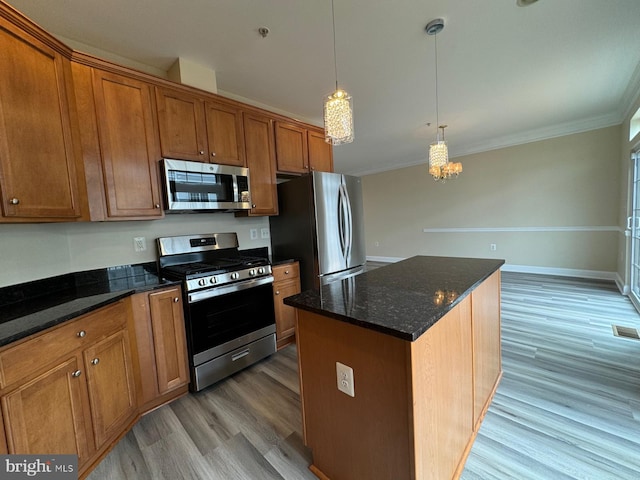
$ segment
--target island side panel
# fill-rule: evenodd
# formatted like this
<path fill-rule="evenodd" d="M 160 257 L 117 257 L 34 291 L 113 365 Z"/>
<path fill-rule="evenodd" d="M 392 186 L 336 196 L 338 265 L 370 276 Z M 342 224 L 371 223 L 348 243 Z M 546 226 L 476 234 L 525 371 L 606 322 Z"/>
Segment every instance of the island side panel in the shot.
<path fill-rule="evenodd" d="M 415 471 L 417 480 L 440 480 L 458 478 L 464 466 L 470 445 L 473 440 L 473 407 L 471 299 L 467 296 L 411 345 L 411 365 L 412 379 Z"/>
<path fill-rule="evenodd" d="M 302 310 L 298 310 L 297 337 L 306 446 L 311 448 L 313 456 L 312 470 L 322 478 L 334 480 L 369 480 L 412 479 L 411 440 L 412 433 L 409 423 L 409 407 L 407 363 L 409 342 L 360 327 Z M 337 390 L 336 361 L 353 368 L 355 397 L 351 397 Z"/>
<path fill-rule="evenodd" d="M 496 271 L 472 292 L 473 357 L 474 385 L 474 427 L 477 432 L 495 393 L 502 374 L 501 359 L 501 335 L 500 302 L 501 272 Z"/>

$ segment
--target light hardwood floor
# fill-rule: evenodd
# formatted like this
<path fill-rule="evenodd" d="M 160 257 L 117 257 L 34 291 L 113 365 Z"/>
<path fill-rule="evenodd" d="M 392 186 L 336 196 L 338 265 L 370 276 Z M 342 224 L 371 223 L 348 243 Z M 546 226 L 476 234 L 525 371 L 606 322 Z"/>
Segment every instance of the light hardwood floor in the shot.
<path fill-rule="evenodd" d="M 462 480 L 640 479 L 640 341 L 613 337 L 611 324 L 640 328 L 640 318 L 626 298 L 620 295 L 613 283 L 524 274 L 503 273 L 502 292 L 502 340 L 504 376 L 469 456 Z M 90 476 L 90 480 L 150 479 L 157 480 L 207 479 L 242 480 L 275 479 L 297 480 L 317 478 L 306 469 L 312 457 L 302 444 L 296 354 L 295 347 L 289 347 L 264 361 L 202 392 L 184 397 L 147 415 L 128 433 Z"/>

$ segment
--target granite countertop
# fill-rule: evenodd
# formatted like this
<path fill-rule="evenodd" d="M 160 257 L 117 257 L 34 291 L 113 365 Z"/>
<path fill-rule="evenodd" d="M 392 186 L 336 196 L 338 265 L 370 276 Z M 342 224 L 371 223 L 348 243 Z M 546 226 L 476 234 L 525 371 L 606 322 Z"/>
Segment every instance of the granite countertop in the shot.
<path fill-rule="evenodd" d="M 325 285 L 319 290 L 309 290 L 285 299 L 285 304 L 374 330 L 409 341 L 414 341 L 454 307 L 483 281 L 503 265 L 505 260 L 423 256 L 418 256 Z"/>
<path fill-rule="evenodd" d="M 82 272 L 72 273 L 26 283 L 0 288 L 0 346 L 3 346 L 112 303 L 135 293 L 156 289 L 180 283 L 162 280 L 157 274 L 156 263 L 150 262 L 143 264 L 118 266 Z"/>

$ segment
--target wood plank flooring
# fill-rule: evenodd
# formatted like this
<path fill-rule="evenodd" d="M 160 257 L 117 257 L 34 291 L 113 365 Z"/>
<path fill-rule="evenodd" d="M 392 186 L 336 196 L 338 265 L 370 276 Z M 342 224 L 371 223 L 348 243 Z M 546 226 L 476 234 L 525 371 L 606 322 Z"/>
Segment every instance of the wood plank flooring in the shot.
<path fill-rule="evenodd" d="M 613 283 L 504 272 L 502 286 L 502 339 L 504 376 L 471 451 L 461 478 L 465 480 L 640 479 L 640 341 L 613 337 L 611 324 L 640 328 L 640 318 L 626 298 L 620 295 Z M 150 479 L 155 480 L 209 479 L 240 480 L 276 479 L 281 480 L 316 479 L 307 469 L 311 459 L 310 452 L 302 445 L 296 353 L 295 347 L 289 347 L 264 361 L 202 392 L 184 397 L 145 416 L 120 442 L 90 476 L 90 480 Z"/>

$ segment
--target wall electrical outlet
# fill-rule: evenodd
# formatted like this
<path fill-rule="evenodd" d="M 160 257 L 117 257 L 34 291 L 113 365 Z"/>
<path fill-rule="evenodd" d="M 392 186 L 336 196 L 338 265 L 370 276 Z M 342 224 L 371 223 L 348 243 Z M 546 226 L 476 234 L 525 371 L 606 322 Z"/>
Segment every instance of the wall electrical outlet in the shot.
<path fill-rule="evenodd" d="M 258 230 L 255 228 L 251 228 L 250 231 L 250 239 L 253 240 L 257 240 L 258 238 Z"/>
<path fill-rule="evenodd" d="M 146 238 L 144 237 L 134 237 L 133 239 L 134 245 L 134 249 L 137 253 L 138 252 L 146 251 L 147 247 L 146 246 Z"/>
<path fill-rule="evenodd" d="M 495 243 L 491 243 L 493 244 L 490 244 L 490 251 L 496 251 L 497 249 L 497 245 Z"/>
<path fill-rule="evenodd" d="M 269 228 L 261 228 L 261 237 L 262 239 L 266 239 L 270 238 L 270 233 Z"/>
<path fill-rule="evenodd" d="M 338 390 L 352 397 L 355 397 L 354 384 L 354 377 L 352 368 L 343 364 L 339 362 L 336 362 L 337 382 L 337 386 Z"/>

